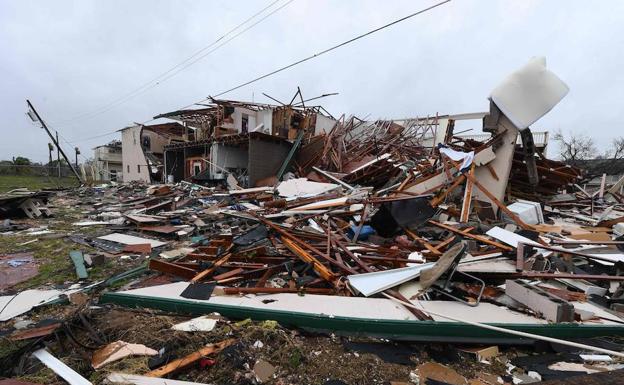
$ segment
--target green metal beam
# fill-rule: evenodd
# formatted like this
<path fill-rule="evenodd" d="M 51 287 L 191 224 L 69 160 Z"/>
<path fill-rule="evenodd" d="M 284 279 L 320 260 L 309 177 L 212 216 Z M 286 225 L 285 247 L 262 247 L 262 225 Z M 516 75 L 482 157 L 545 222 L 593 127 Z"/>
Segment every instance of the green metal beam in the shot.
<path fill-rule="evenodd" d="M 305 134 L 304 130 L 300 130 L 297 137 L 284 161 L 277 174 L 277 180 L 280 181 L 288 168 L 293 157 L 301 143 Z"/>
<path fill-rule="evenodd" d="M 215 312 L 232 319 L 274 320 L 285 326 L 289 326 L 348 334 L 356 334 L 402 340 L 448 341 L 465 342 L 503 341 L 517 343 L 528 343 L 532 340 L 456 322 L 374 319 L 337 316 L 290 311 L 263 309 L 206 302 L 144 296 L 134 294 L 109 292 L 100 297 L 100 303 L 112 303 L 127 307 L 143 307 L 184 314 L 200 315 Z M 491 324 L 504 328 L 557 338 L 568 339 L 604 336 L 624 336 L 624 325 L 580 325 L 572 322 L 564 324 Z"/>

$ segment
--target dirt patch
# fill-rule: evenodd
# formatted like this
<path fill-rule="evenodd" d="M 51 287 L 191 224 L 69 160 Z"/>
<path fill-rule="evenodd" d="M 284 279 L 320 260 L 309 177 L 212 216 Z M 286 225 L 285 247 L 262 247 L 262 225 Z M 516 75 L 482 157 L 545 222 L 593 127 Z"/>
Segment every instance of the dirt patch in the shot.
<path fill-rule="evenodd" d="M 345 347 L 347 342 L 368 343 L 378 343 L 373 339 L 362 339 L 304 333 L 298 330 L 287 329 L 272 321 L 255 322 L 248 320 L 238 322 L 220 321 L 211 332 L 184 332 L 172 330 L 170 326 L 191 318 L 140 309 L 127 309 L 107 306 L 83 311 L 82 316 L 90 327 L 90 332 L 77 314 L 65 314 L 71 334 L 61 333 L 58 338 L 49 340 L 49 348 L 53 354 L 94 383 L 100 383 L 111 371 L 142 375 L 150 370 L 148 357 L 130 357 L 108 365 L 95 372 L 91 366 L 90 359 L 94 349 L 118 340 L 145 345 L 156 350 L 164 349 L 170 360 L 182 357 L 196 351 L 207 344 L 232 338 L 237 341 L 217 355 L 193 365 L 188 369 L 172 375 L 175 379 L 216 384 L 256 384 L 252 368 L 258 360 L 266 361 L 276 368 L 275 373 L 266 384 L 321 384 L 332 379 L 341 380 L 350 385 L 382 383 L 392 381 L 409 381 L 410 372 L 420 364 L 437 359 L 467 378 L 473 378 L 480 372 L 503 374 L 505 366 L 487 365 L 462 357 L 446 344 L 398 344 L 403 355 L 408 350 L 406 364 L 389 363 L 373 352 L 361 352 Z M 20 377 L 34 381 L 44 379 L 49 383 L 56 383 L 56 379 L 50 378 L 49 370 L 34 360 L 28 360 Z M 8 376 L 11 369 L 2 373 Z"/>

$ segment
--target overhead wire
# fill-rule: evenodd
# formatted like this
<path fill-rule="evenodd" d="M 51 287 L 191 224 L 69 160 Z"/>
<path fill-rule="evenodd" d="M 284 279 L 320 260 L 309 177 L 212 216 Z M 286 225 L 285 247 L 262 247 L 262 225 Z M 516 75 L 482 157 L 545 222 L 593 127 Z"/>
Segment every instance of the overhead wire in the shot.
<path fill-rule="evenodd" d="M 451 1 L 452 0 L 446 0 L 393 21 L 389 23 L 362 34 L 314 54 L 290 64 L 287 65 L 251 80 L 214 95 L 215 98 L 248 85 L 283 71 L 327 53 L 356 41 L 377 32 L 411 18 L 429 11 Z"/>
<path fill-rule="evenodd" d="M 452 1 L 450 0 L 444 0 L 428 7 L 414 12 L 376 28 L 356 36 L 343 42 L 334 45 L 328 48 L 316 53 L 267 73 L 211 96 L 192 103 L 186 106 L 178 108 L 178 110 L 188 108 L 199 103 L 207 101 L 212 97 L 218 97 L 246 86 L 296 66 L 342 47 L 368 36 L 414 17 L 425 13 Z M 283 7 L 294 0 L 291 0 L 282 6 Z M 153 118 L 141 124 L 154 120 Z M 98 137 L 97 136 L 85 139 L 86 140 Z M 109 135 L 112 133 L 104 134 L 101 136 Z"/>
<path fill-rule="evenodd" d="M 204 52 L 214 46 L 229 35 L 237 30 L 279 2 L 281 0 L 275 0 L 218 38 L 213 42 L 197 51 L 187 58 L 145 83 L 119 98 L 95 110 L 81 114 L 67 120 L 58 123 L 67 123 L 85 119 L 89 119 L 106 112 L 136 97 L 161 84 L 204 58 L 242 34 L 260 23 L 295 0 L 289 0 L 283 4 L 241 31 L 207 52 Z"/>
<path fill-rule="evenodd" d="M 389 27 L 416 16 L 420 15 L 440 6 L 450 2 L 452 0 L 445 0 L 428 7 L 412 13 L 386 24 L 328 48 L 319 52 L 304 58 L 282 67 L 226 90 L 193 103 L 178 109 L 184 109 L 192 106 L 196 104 L 204 102 L 208 100 L 212 97 L 218 97 L 271 76 L 300 64 L 308 61 L 327 53 L 356 41 L 370 35 Z"/>

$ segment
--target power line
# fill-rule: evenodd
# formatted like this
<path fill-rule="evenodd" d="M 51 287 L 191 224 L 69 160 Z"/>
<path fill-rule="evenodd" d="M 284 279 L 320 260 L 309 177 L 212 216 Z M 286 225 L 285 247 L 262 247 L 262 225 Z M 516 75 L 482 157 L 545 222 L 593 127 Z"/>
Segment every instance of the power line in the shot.
<path fill-rule="evenodd" d="M 85 138 L 80 139 L 76 139 L 72 141 L 68 141 L 68 144 L 74 144 L 87 141 L 89 140 L 103 137 L 108 136 L 115 133 L 119 131 L 120 130 L 116 129 L 115 130 L 105 133 Z"/>
<path fill-rule="evenodd" d="M 348 40 L 333 46 L 310 56 L 285 66 L 266 74 L 246 82 L 222 92 L 214 95 L 215 98 L 258 81 L 290 68 L 307 61 L 346 45 L 365 37 L 384 29 L 416 16 L 424 13 L 451 1 L 452 0 L 446 0 L 429 7 L 413 13 L 389 23 Z"/>
<path fill-rule="evenodd" d="M 370 35 L 389 27 L 411 18 L 427 12 L 451 1 L 452 0 L 445 0 L 424 9 L 417 11 L 379 27 L 357 36 L 341 43 L 335 45 L 319 52 L 270 72 L 246 82 L 214 95 L 214 97 L 218 97 L 271 76 L 305 62 L 344 46 Z M 208 100 L 210 98 L 205 98 L 197 102 L 192 103 L 184 107 L 178 108 L 179 109 L 184 109 L 192 106 L 195 104 Z M 95 138 L 100 136 L 95 136 L 84 140 Z M 151 119 L 143 123 L 145 123 L 155 119 Z M 109 135 L 110 133 L 101 135 L 104 136 Z"/>
<path fill-rule="evenodd" d="M 286 3 L 271 12 L 256 22 L 208 52 L 198 57 L 198 56 L 218 43 L 232 33 L 267 10 L 281 0 L 275 0 L 254 14 L 218 38 L 213 42 L 197 51 L 187 58 L 145 83 L 119 98 L 95 110 L 81 114 L 60 123 L 66 123 L 94 117 L 108 111 L 113 108 L 159 85 L 197 62 L 235 38 L 250 29 L 295 0 L 290 0 Z"/>
<path fill-rule="evenodd" d="M 162 79 L 156 84 L 142 92 L 143 93 L 148 90 L 155 87 L 161 83 L 171 78 L 202 59 L 223 46 L 232 40 L 255 26 L 294 1 L 295 0 L 289 0 L 279 7 L 263 17 L 253 24 L 249 26 L 230 38 L 222 43 L 181 68 L 177 71 Z"/>

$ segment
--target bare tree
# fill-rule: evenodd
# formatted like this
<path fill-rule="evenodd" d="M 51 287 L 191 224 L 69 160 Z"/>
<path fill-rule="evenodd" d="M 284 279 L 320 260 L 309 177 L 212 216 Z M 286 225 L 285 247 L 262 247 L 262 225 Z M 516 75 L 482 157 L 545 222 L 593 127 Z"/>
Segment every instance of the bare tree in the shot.
<path fill-rule="evenodd" d="M 611 147 L 605 154 L 605 158 L 608 159 L 616 160 L 623 159 L 624 157 L 624 137 L 613 138 Z"/>
<path fill-rule="evenodd" d="M 559 130 L 554 134 L 553 139 L 559 142 L 560 148 L 560 156 L 565 162 L 573 165 L 578 163 L 578 161 L 592 158 L 596 156 L 596 150 L 593 139 L 582 134 L 570 133 L 569 135 L 565 135 Z"/>

